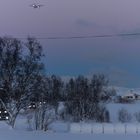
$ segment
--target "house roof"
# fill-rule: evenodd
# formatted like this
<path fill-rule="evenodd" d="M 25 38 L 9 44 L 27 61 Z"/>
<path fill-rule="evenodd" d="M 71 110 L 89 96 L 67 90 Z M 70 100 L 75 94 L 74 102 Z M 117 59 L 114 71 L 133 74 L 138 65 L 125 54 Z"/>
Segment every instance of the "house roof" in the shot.
<path fill-rule="evenodd" d="M 113 88 L 115 89 L 118 96 L 123 96 L 127 95 L 132 94 L 140 95 L 140 88 L 133 89 L 121 87 L 117 87 Z"/>

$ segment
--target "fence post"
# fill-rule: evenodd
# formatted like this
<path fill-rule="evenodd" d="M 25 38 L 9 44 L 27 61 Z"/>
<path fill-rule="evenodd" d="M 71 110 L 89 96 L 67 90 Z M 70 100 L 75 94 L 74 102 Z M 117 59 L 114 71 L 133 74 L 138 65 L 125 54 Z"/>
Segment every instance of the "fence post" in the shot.
<path fill-rule="evenodd" d="M 82 131 L 82 124 L 80 120 L 80 134 Z"/>
<path fill-rule="evenodd" d="M 102 132 L 104 135 L 104 124 L 102 122 Z"/>
<path fill-rule="evenodd" d="M 113 124 L 113 133 L 115 134 L 116 133 L 115 124 Z"/>
<path fill-rule="evenodd" d="M 67 132 L 70 132 L 71 126 L 70 122 L 71 121 L 67 122 Z"/>
<path fill-rule="evenodd" d="M 136 134 L 138 134 L 138 124 L 136 124 Z"/>
<path fill-rule="evenodd" d="M 91 132 L 93 135 L 93 122 L 91 125 Z"/>
<path fill-rule="evenodd" d="M 127 124 L 124 125 L 125 129 L 125 135 L 127 132 Z"/>

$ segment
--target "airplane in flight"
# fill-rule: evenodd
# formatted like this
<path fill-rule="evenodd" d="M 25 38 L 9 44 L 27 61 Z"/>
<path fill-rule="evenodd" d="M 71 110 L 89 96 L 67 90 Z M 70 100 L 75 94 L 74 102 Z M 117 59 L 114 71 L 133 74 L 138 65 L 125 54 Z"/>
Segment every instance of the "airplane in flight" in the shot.
<path fill-rule="evenodd" d="M 32 4 L 29 6 L 35 9 L 39 8 L 45 5 L 39 4 Z"/>

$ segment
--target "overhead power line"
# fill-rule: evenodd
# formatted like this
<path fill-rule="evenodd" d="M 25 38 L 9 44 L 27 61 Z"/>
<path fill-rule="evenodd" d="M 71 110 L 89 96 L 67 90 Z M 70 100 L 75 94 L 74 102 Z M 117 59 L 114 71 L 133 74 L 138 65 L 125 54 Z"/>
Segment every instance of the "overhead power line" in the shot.
<path fill-rule="evenodd" d="M 93 38 L 106 38 L 119 37 L 132 36 L 140 36 L 140 33 L 128 33 L 124 34 L 110 34 L 96 35 L 82 36 L 77 36 L 63 37 L 55 37 L 41 38 L 39 39 L 80 39 Z"/>
<path fill-rule="evenodd" d="M 92 35 L 78 36 L 71 36 L 65 37 L 67 36 L 63 36 L 57 37 L 59 36 L 55 37 L 35 37 L 36 39 L 45 40 L 56 40 L 71 39 L 81 39 L 96 38 L 108 38 L 119 37 L 123 37 L 136 36 L 140 36 L 140 33 L 121 33 L 119 34 L 108 34 L 96 35 Z M 19 39 L 25 39 L 27 38 L 17 37 Z"/>

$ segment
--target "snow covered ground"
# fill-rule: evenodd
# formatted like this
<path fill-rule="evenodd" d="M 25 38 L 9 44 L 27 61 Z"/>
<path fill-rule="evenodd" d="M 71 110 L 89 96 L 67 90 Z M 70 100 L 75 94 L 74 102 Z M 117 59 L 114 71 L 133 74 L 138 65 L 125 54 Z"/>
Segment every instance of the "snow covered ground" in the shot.
<path fill-rule="evenodd" d="M 102 123 L 104 124 L 98 123 L 80 123 L 82 124 L 77 123 L 73 123 L 70 126 L 70 128 L 69 132 L 72 133 L 78 133 L 85 134 L 83 133 L 90 134 L 135 134 L 133 135 L 138 134 L 140 134 L 140 124 L 136 123 L 124 123 L 126 124 L 118 123 Z"/>
<path fill-rule="evenodd" d="M 30 131 L 32 132 L 22 131 L 12 130 L 8 130 L 6 131 L 0 131 L 0 139 L 3 140 L 79 140 L 77 139 L 84 140 L 94 140 L 92 139 L 101 140 L 119 140 L 117 139 L 122 140 L 139 140 L 140 136 L 140 135 L 134 135 L 116 134 L 111 135 L 109 134 L 79 134 L 75 133 L 77 134 L 69 133 L 54 133 L 38 132 L 34 132 Z"/>
<path fill-rule="evenodd" d="M 126 109 L 128 112 L 129 113 L 131 114 L 132 118 L 133 119 L 129 122 L 136 122 L 136 120 L 134 115 L 136 112 L 140 112 L 140 101 L 138 101 L 136 102 L 127 104 L 117 103 L 111 103 L 107 104 L 107 107 L 109 111 L 110 115 L 110 121 L 114 123 L 118 122 L 118 111 L 122 109 Z"/>
<path fill-rule="evenodd" d="M 49 131 L 45 132 L 41 131 L 29 131 L 29 127 L 27 122 L 27 118 L 24 115 L 19 117 L 16 122 L 15 129 L 10 128 L 5 122 L 0 122 L 0 140 L 51 140 L 79 140 L 77 139 L 84 140 L 94 140 L 92 139 L 101 140 L 130 140 L 138 140 L 140 137 L 140 124 L 136 122 L 136 121 L 134 117 L 134 113 L 139 112 L 140 112 L 140 101 L 134 103 L 130 104 L 110 103 L 107 104 L 107 107 L 110 113 L 110 117 L 111 123 L 98 123 L 90 122 L 86 123 L 82 122 L 78 123 L 72 123 L 57 121 L 52 123 L 49 127 Z M 128 123 L 123 124 L 118 122 L 118 111 L 123 108 L 126 109 L 132 115 L 133 119 Z M 123 94 L 130 90 L 126 88 L 118 88 L 118 93 L 122 95 Z M 139 93 L 140 89 L 137 89 L 137 93 L 138 91 Z"/>
<path fill-rule="evenodd" d="M 108 103 L 106 104 L 110 114 L 110 121 L 114 123 L 118 123 L 118 114 L 119 110 L 123 109 L 127 110 L 129 114 L 131 114 L 132 119 L 131 120 L 130 122 L 132 123 L 132 122 L 136 123 L 136 119 L 134 114 L 140 112 L 140 100 L 135 100 L 134 102 L 130 103 L 113 103 L 115 102 Z M 117 87 L 111 87 L 114 88 L 116 91 L 117 95 L 128 95 L 132 90 L 132 92 L 137 94 L 140 95 L 140 88 L 130 89 L 131 88 Z"/>
<path fill-rule="evenodd" d="M 85 122 L 77 123 L 71 123 L 59 122 L 55 122 L 50 126 L 50 130 L 46 132 L 40 131 L 30 131 L 27 129 L 28 127 L 25 119 L 23 118 L 18 118 L 15 129 L 12 129 L 9 125 L 4 122 L 0 122 L 0 139 L 3 140 L 50 140 L 79 140 L 77 139 L 84 140 L 94 140 L 92 139 L 101 140 L 126 140 L 124 139 L 129 140 L 135 139 L 133 140 L 138 140 L 140 136 L 140 124 L 131 123 L 127 124 L 122 124 L 118 123 L 112 124 L 114 123 L 106 123 L 102 124 L 96 123 L 83 123 Z"/>
<path fill-rule="evenodd" d="M 95 129 L 93 133 L 89 133 L 89 124 L 83 124 L 83 128 L 82 132 L 75 131 L 79 129 L 78 125 L 80 124 L 72 124 L 71 127 L 70 132 L 63 131 L 67 127 L 65 127 L 64 123 L 58 123 L 54 124 L 57 125 L 57 130 L 59 125 L 60 128 L 61 126 L 61 131 L 56 132 L 52 131 L 45 132 L 41 131 L 30 131 L 19 129 L 12 129 L 4 122 L 0 122 L 0 139 L 3 140 L 79 140 L 77 139 L 84 140 L 94 140 L 92 139 L 101 140 L 122 140 L 139 140 L 140 134 L 138 133 L 119 133 L 113 134 L 111 125 L 107 125 L 106 123 L 105 129 L 105 133 L 100 132 L 99 134 L 95 133 Z M 101 129 L 101 124 L 94 124 L 95 128 L 96 126 L 96 130 L 98 133 Z M 112 133 L 107 133 L 106 134 L 107 130 Z M 123 131 L 123 128 L 119 129 L 121 130 L 122 129 Z M 55 127 L 56 129 L 56 126 L 52 126 Z M 62 129 L 63 127 L 63 130 Z"/>

